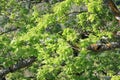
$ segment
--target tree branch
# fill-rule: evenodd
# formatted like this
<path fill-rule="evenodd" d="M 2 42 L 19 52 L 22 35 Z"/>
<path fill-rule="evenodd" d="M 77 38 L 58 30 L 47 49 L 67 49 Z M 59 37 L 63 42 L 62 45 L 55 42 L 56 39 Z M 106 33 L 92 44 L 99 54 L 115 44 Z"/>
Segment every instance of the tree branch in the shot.
<path fill-rule="evenodd" d="M 94 44 L 89 45 L 87 48 L 88 50 L 95 51 L 102 51 L 109 50 L 117 48 L 120 48 L 120 31 L 116 31 L 114 32 L 113 33 L 113 38 L 114 38 L 118 41 L 114 42 L 107 42 L 108 40 L 107 39 L 105 40 L 104 38 L 102 42 Z"/>
<path fill-rule="evenodd" d="M 17 63 L 7 68 L 5 68 L 1 70 L 0 71 L 0 77 L 2 77 L 6 75 L 11 72 L 11 73 L 16 71 L 22 68 L 29 66 L 36 61 L 36 57 L 32 57 L 34 56 L 30 57 L 30 58 L 18 61 Z"/>
<path fill-rule="evenodd" d="M 98 43 L 95 44 L 92 44 L 86 48 L 89 50 L 94 51 L 102 51 L 114 49 L 116 48 L 120 48 L 120 42 L 112 42 L 108 43 L 105 43 L 107 44 L 101 43 L 96 44 Z"/>
<path fill-rule="evenodd" d="M 88 10 L 83 10 L 79 11 L 74 11 L 67 14 L 66 15 L 74 14 L 78 14 L 88 12 Z"/>
<path fill-rule="evenodd" d="M 11 28 L 5 31 L 1 32 L 0 31 L 0 35 L 2 35 L 6 33 L 7 33 L 18 30 L 19 29 L 21 28 L 17 27 L 14 27 L 16 28 Z"/>

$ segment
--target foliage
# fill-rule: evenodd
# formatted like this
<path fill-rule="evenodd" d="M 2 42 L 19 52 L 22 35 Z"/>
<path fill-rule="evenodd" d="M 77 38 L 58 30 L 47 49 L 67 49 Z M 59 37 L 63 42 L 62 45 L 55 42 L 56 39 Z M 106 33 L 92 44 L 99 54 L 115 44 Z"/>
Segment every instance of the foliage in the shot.
<path fill-rule="evenodd" d="M 0 14 L 1 17 L 6 17 L 7 20 L 3 20 L 4 23 L 0 24 L 2 26 L 2 31 L 15 27 L 21 28 L 17 31 L 6 34 L 0 35 L 0 65 L 4 66 L 5 68 L 10 66 L 16 63 L 16 60 L 19 60 L 33 56 L 37 57 L 37 61 L 28 69 L 33 73 L 34 73 L 34 78 L 40 80 L 94 80 L 98 80 L 108 76 L 112 77 L 112 80 L 119 79 L 120 79 L 117 75 L 117 74 L 120 70 L 120 63 L 119 61 L 120 57 L 119 53 L 119 49 L 111 50 L 113 51 L 98 52 L 94 52 L 87 50 L 87 46 L 91 44 L 91 43 L 95 43 L 99 40 L 104 36 L 106 36 L 111 40 L 112 36 L 112 32 L 113 32 L 120 29 L 117 27 L 117 22 L 109 11 L 107 7 L 104 5 L 102 0 L 65 0 L 61 2 L 54 1 L 54 3 L 45 3 L 33 4 L 31 5 L 31 9 L 27 9 L 23 4 L 22 1 L 16 2 L 18 0 L 10 0 L 10 2 L 4 1 L 6 0 L 1 0 L 0 3 L 1 3 L 0 8 L 1 9 Z M 22 76 L 24 76 L 22 71 L 26 70 L 27 69 L 23 69 L 11 74 L 7 75 L 8 79 L 13 80 L 11 79 L 26 80 L 29 79 Z M 74 11 L 73 6 L 78 6 L 81 8 L 80 11 L 78 8 L 79 13 L 75 14 L 74 15 Z M 85 33 L 86 31 L 90 34 L 86 37 L 88 38 L 83 38 L 81 34 Z M 81 9 L 88 11 L 80 12 L 81 11 L 82 11 Z M 41 6 L 45 6 L 42 9 Z M 78 47 L 80 49 L 75 49 Z M 74 55 L 77 54 L 76 56 Z"/>

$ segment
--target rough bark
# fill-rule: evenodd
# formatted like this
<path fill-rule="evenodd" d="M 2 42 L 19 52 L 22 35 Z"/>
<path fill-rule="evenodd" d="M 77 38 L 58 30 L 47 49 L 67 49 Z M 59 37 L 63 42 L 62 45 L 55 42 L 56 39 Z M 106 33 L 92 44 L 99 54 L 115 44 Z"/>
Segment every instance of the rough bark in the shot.
<path fill-rule="evenodd" d="M 7 68 L 5 68 L 1 70 L 0 71 L 0 78 L 2 78 L 2 77 L 7 75 L 7 74 L 11 72 L 11 73 L 16 71 L 22 68 L 24 68 L 28 66 L 29 66 L 36 61 L 36 57 L 32 57 L 34 56 L 31 57 L 27 59 L 24 59 L 19 61 L 15 64 Z"/>

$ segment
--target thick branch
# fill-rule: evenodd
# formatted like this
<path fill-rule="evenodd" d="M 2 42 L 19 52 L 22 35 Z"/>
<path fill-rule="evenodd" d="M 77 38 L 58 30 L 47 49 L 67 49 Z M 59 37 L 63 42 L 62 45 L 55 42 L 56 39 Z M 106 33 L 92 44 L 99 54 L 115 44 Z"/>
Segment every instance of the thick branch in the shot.
<path fill-rule="evenodd" d="M 109 50 L 117 48 L 120 48 L 120 42 L 112 42 L 108 43 L 105 43 L 107 44 L 101 43 L 96 44 L 98 43 L 94 44 L 91 44 L 90 47 L 89 45 L 87 49 L 89 50 L 96 51 L 102 51 Z"/>
<path fill-rule="evenodd" d="M 11 72 L 15 72 L 15 71 L 28 66 L 35 62 L 36 61 L 36 57 L 30 57 L 30 58 L 18 61 L 17 63 L 7 68 L 0 70 L 0 77 L 2 77 Z"/>
<path fill-rule="evenodd" d="M 120 12 L 115 3 L 113 0 L 105 0 L 112 12 L 115 16 L 120 16 Z"/>
<path fill-rule="evenodd" d="M 104 38 L 101 43 L 92 44 L 87 47 L 88 50 L 95 51 L 102 51 L 109 50 L 117 48 L 120 48 L 120 31 L 117 31 L 113 32 L 113 38 L 117 39 L 118 42 L 107 42 L 108 40 Z"/>

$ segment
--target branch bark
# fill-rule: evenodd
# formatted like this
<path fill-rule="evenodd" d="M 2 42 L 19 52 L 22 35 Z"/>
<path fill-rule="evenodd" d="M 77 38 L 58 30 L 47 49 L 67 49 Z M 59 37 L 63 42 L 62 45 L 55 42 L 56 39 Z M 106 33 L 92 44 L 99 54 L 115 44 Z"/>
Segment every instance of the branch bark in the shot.
<path fill-rule="evenodd" d="M 16 71 L 22 68 L 24 68 L 28 66 L 29 66 L 36 61 L 36 57 L 32 57 L 34 56 L 31 57 L 27 59 L 24 59 L 19 61 L 15 64 L 7 68 L 5 68 L 1 70 L 0 71 L 0 77 L 2 77 L 6 75 L 11 72 L 11 73 Z"/>
<path fill-rule="evenodd" d="M 21 28 L 17 27 L 14 27 L 16 28 L 11 28 L 5 31 L 1 32 L 0 31 L 0 35 L 2 35 L 6 33 L 7 33 L 18 30 L 19 29 Z"/>
<path fill-rule="evenodd" d="M 105 43 L 107 44 L 101 43 L 96 44 L 98 43 L 95 44 L 92 44 L 86 48 L 89 50 L 94 51 L 102 51 L 114 49 L 116 48 L 120 48 L 120 42 L 112 42 L 108 43 Z"/>
<path fill-rule="evenodd" d="M 120 16 L 120 12 L 117 6 L 113 0 L 105 0 L 108 6 L 111 10 L 115 17 L 116 16 Z"/>
<path fill-rule="evenodd" d="M 114 49 L 116 48 L 120 48 L 120 31 L 117 31 L 113 32 L 113 38 L 114 38 L 118 41 L 114 42 L 107 42 L 108 40 L 106 38 L 106 40 L 99 43 L 89 45 L 87 48 L 88 50 L 95 51 L 102 51 Z M 104 39 L 103 38 L 103 40 L 104 40 Z"/>

